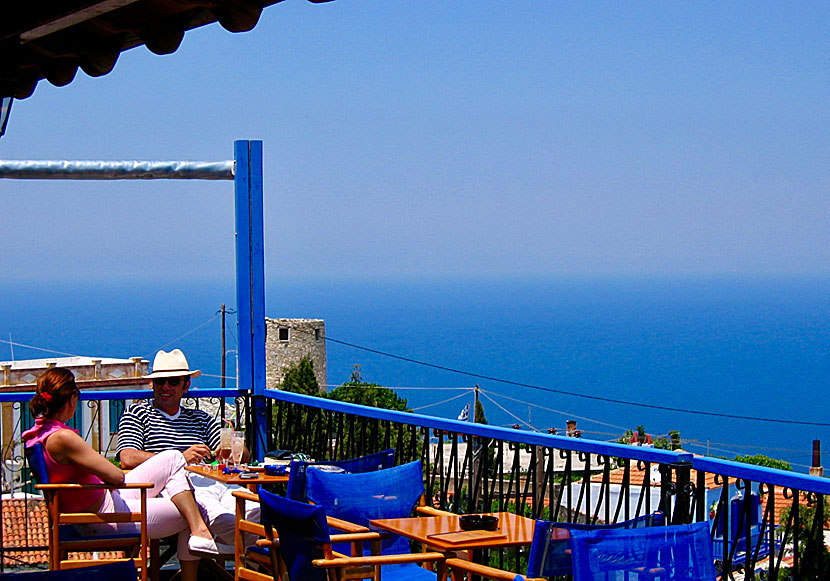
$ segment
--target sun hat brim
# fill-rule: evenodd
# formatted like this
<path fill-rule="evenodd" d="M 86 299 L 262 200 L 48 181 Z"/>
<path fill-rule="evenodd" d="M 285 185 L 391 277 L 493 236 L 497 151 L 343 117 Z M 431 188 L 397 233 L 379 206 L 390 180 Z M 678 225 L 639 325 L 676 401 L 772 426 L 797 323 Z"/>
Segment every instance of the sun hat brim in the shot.
<path fill-rule="evenodd" d="M 143 378 L 150 379 L 166 377 L 188 376 L 191 378 L 195 378 L 201 375 L 201 370 L 169 370 L 167 371 L 162 371 L 154 372 L 148 375 L 142 376 Z"/>

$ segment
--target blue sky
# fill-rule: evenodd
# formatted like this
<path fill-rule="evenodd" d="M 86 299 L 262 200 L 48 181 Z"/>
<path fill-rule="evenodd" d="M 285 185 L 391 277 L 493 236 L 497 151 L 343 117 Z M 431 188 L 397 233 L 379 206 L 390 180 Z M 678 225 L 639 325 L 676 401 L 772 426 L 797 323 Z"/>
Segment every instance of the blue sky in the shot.
<path fill-rule="evenodd" d="M 289 0 L 266 9 L 253 32 L 232 35 L 216 25 L 188 32 L 178 52 L 161 58 L 140 47 L 122 55 L 112 74 L 92 80 L 80 72 L 74 83 L 59 89 L 42 81 L 31 98 L 15 102 L 7 135 L 0 139 L 0 159 L 231 159 L 234 139 L 264 140 L 267 275 L 293 278 L 639 276 L 734 275 L 830 275 L 830 112 L 829 5 L 825 2 L 560 3 L 550 1 L 441 3 L 341 0 L 321 5 Z M 32 182 L 0 180 L 3 220 L 4 278 L 181 277 L 227 278 L 233 276 L 233 190 L 228 182 Z"/>

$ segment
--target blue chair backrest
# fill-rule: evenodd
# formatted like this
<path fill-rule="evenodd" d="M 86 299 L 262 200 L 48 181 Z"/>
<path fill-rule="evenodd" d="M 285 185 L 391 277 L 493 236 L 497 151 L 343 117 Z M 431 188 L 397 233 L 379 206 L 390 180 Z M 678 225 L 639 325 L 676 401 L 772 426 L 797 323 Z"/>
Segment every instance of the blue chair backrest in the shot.
<path fill-rule="evenodd" d="M 657 578 L 663 581 L 715 581 L 716 577 L 708 522 L 704 521 L 688 525 L 676 525 L 630 529 L 605 529 L 583 530 L 575 529 L 571 531 L 571 544 L 574 581 L 621 581 L 625 579 Z"/>
<path fill-rule="evenodd" d="M 416 504 L 424 492 L 423 473 L 420 461 L 415 461 L 397 467 L 365 473 L 330 473 L 311 466 L 306 472 L 308 498 L 313 503 L 324 507 L 327 515 L 349 521 L 356 524 L 368 527 L 370 519 L 410 517 Z M 383 543 L 382 553 L 410 553 L 407 539 L 396 537 Z"/>
<path fill-rule="evenodd" d="M 101 581 L 131 581 L 136 579 L 137 571 L 133 560 L 118 562 L 77 568 L 49 571 L 31 571 L 0 574 L 0 580 L 7 581 L 86 581 L 91 578 Z"/>
<path fill-rule="evenodd" d="M 361 473 L 390 468 L 395 465 L 395 450 L 391 448 L 383 451 L 366 455 L 358 458 L 326 462 L 310 462 L 295 460 L 290 463 L 289 481 L 287 487 L 286 498 L 303 502 L 308 502 L 306 491 L 306 471 L 308 467 L 318 465 L 335 466 L 351 473 Z"/>
<path fill-rule="evenodd" d="M 323 546 L 329 542 L 330 537 L 324 508 L 284 498 L 264 490 L 259 490 L 261 517 L 261 525 L 274 527 L 277 531 L 279 539 L 279 551 L 288 571 L 289 580 L 326 581 L 327 577 L 326 569 L 313 567 L 312 560 L 325 557 Z"/>
<path fill-rule="evenodd" d="M 534 535 L 529 555 L 527 573 L 527 577 L 546 577 L 564 575 L 570 575 L 572 571 L 572 564 L 569 534 L 562 535 L 557 532 L 564 529 L 569 532 L 573 530 L 630 529 L 636 528 L 662 526 L 665 522 L 663 512 L 656 512 L 651 514 L 645 515 L 617 523 L 602 525 L 593 525 L 581 523 L 568 523 L 537 520 L 534 529 Z"/>
<path fill-rule="evenodd" d="M 30 468 L 35 478 L 39 484 L 46 484 L 50 483 L 49 477 L 46 467 L 43 443 L 39 442 L 25 448 L 25 454 Z"/>

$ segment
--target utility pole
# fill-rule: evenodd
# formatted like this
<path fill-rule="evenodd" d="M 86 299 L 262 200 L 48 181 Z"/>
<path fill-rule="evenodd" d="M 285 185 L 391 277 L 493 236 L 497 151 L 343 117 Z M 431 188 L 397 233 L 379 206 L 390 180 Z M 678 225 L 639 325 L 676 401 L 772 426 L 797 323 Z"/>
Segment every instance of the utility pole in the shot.
<path fill-rule="evenodd" d="M 477 512 L 481 510 L 478 504 L 481 489 L 485 484 L 486 480 L 481 473 L 482 465 L 482 459 L 481 454 L 487 452 L 483 448 L 482 443 L 477 436 L 471 436 L 468 445 L 468 450 L 472 450 L 470 465 L 471 469 L 469 481 L 469 492 L 468 511 Z M 476 384 L 474 390 L 474 407 L 471 420 L 475 423 L 477 420 L 477 412 L 479 404 L 479 385 Z"/>
<path fill-rule="evenodd" d="M 476 384 L 474 390 L 474 401 L 473 418 L 473 422 L 476 422 L 476 415 L 479 405 L 479 386 L 480 385 Z"/>

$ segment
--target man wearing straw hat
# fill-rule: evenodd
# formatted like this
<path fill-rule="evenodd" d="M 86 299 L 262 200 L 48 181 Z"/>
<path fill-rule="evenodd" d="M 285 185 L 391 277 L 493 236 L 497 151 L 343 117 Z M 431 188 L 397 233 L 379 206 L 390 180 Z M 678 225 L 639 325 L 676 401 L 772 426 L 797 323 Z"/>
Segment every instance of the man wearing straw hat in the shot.
<path fill-rule="evenodd" d="M 122 468 L 131 469 L 159 452 L 171 449 L 180 450 L 189 464 L 211 460 L 220 442 L 220 422 L 204 411 L 181 407 L 181 400 L 188 391 L 192 379 L 201 376 L 200 370 L 191 370 L 184 354 L 179 348 L 170 352 L 159 350 L 154 359 L 152 373 L 144 377 L 152 381 L 153 399 L 136 402 L 125 411 L 119 423 L 117 452 Z M 203 512 L 214 535 L 229 545 L 234 544 L 235 500 L 230 492 L 237 488 L 194 474 L 189 474 L 196 501 Z M 248 519 L 259 521 L 259 507 L 249 502 L 246 512 Z M 244 461 L 249 455 L 246 449 Z"/>

